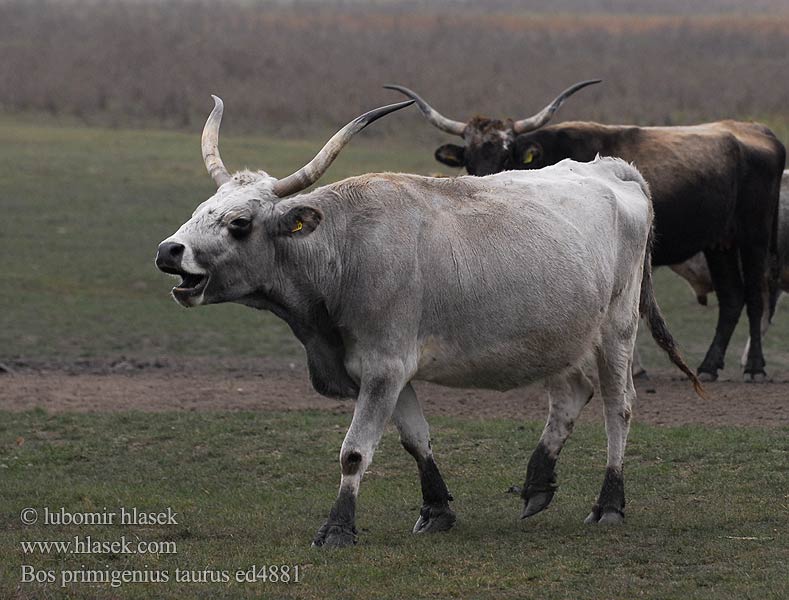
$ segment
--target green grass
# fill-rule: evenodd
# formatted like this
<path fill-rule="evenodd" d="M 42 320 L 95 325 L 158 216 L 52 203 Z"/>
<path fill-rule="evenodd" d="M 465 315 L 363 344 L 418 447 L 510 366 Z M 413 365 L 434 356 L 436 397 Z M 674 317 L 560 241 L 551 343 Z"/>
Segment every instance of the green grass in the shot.
<path fill-rule="evenodd" d="M 434 448 L 456 502 L 459 524 L 451 533 L 422 537 L 410 533 L 421 500 L 415 466 L 392 432 L 386 434 L 362 487 L 358 519 L 360 542 L 355 548 L 329 552 L 309 548 L 309 543 L 332 503 L 339 477 L 337 454 L 349 417 L 329 414 L 214 413 L 51 415 L 38 411 L 0 415 L 0 458 L 4 488 L 0 498 L 1 598 L 14 598 L 22 562 L 40 569 L 123 568 L 239 570 L 252 564 L 299 564 L 303 575 L 300 584 L 127 584 L 116 590 L 99 584 L 70 587 L 70 597 L 56 586 L 23 585 L 17 597 L 126 598 L 524 598 L 785 598 L 789 589 L 787 533 L 789 526 L 788 430 L 633 427 L 626 471 L 628 514 L 625 527 L 609 529 L 582 525 L 601 483 L 605 459 L 605 437 L 601 426 L 580 425 L 563 452 L 559 466 L 560 489 L 550 509 L 527 522 L 519 521 L 520 500 L 502 492 L 523 477 L 526 462 L 539 434 L 540 424 L 498 420 L 480 422 L 434 419 Z M 22 526 L 18 515 L 25 506 L 81 512 L 126 507 L 149 511 L 173 508 L 179 525 L 155 527 Z M 124 535 L 148 541 L 175 540 L 178 554 L 154 556 L 21 555 L 21 540 L 66 540 L 78 535 L 110 540 Z"/>
<path fill-rule="evenodd" d="M 198 136 L 163 132 L 37 126 L 0 119 L 0 201 L 4 215 L 0 225 L 0 311 L 4 315 L 0 333 L 0 356 L 83 357 L 142 353 L 215 355 L 296 354 L 299 346 L 285 325 L 272 316 L 229 305 L 194 311 L 179 310 L 169 297 L 171 279 L 156 271 L 153 260 L 158 243 L 188 219 L 195 207 L 215 191 L 202 163 Z M 362 134 L 341 155 L 326 176 L 326 182 L 374 170 L 435 171 L 427 149 L 385 144 Z M 285 141 L 268 138 L 222 139 L 223 158 L 234 168 L 263 168 L 280 177 L 306 163 L 326 140 Z"/>
<path fill-rule="evenodd" d="M 4 217 L 0 225 L 0 311 L 4 317 L 0 335 L 0 359 L 19 356 L 74 358 L 124 355 L 299 355 L 299 346 L 286 326 L 271 315 L 232 305 L 212 306 L 186 312 L 169 299 L 170 278 L 158 273 L 152 263 L 157 244 L 186 220 L 196 205 L 214 192 L 200 157 L 198 135 L 152 131 L 114 130 L 13 122 L 6 117 L 0 120 L 0 161 L 5 175 L 0 178 L 0 199 Z M 428 144 L 374 138 L 374 132 L 362 134 L 350 144 L 328 172 L 325 182 L 360 173 L 383 170 L 428 173 L 439 170 Z M 703 310 L 680 279 L 664 269 L 657 273 L 659 300 L 692 365 L 699 363 L 712 337 L 716 316 L 714 305 Z M 230 167 L 262 167 L 281 177 L 307 162 L 325 139 L 286 141 L 271 138 L 230 136 L 222 139 L 223 156 Z M 768 366 L 789 369 L 789 320 L 780 311 L 765 346 Z M 648 367 L 667 364 L 653 343 L 642 336 L 641 347 Z M 728 362 L 736 370 L 740 348 L 746 336 L 743 317 Z"/>

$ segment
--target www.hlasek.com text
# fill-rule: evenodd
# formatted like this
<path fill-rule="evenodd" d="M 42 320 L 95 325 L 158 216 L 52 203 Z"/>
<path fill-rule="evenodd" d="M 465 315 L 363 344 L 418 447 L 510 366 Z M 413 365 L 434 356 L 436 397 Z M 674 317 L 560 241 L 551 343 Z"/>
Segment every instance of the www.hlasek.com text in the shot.
<path fill-rule="evenodd" d="M 63 554 L 153 554 L 157 555 L 166 554 L 177 554 L 177 543 L 171 540 L 157 541 L 151 541 L 135 539 L 131 539 L 124 535 L 114 540 L 102 540 L 89 536 L 78 536 L 68 540 L 28 541 L 21 541 L 20 543 L 23 554 L 48 554 L 52 553 Z"/>

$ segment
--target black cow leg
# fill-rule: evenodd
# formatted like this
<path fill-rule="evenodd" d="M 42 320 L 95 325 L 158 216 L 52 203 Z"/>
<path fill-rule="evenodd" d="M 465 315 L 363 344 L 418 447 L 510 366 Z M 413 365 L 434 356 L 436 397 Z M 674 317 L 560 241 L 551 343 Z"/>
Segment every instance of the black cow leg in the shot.
<path fill-rule="evenodd" d="M 434 533 L 449 530 L 456 521 L 456 516 L 449 506 L 449 501 L 454 500 L 449 492 L 444 481 L 432 456 L 417 461 L 419 469 L 423 500 L 419 518 L 413 528 L 413 533 Z"/>
<path fill-rule="evenodd" d="M 524 509 L 521 515 L 522 519 L 530 517 L 545 509 L 551 502 L 558 487 L 556 480 L 556 469 L 557 456 L 551 456 L 541 441 L 536 447 L 532 454 L 527 467 L 527 476 L 520 494 L 524 501 Z"/>
<path fill-rule="evenodd" d="M 749 322 L 750 345 L 744 369 L 744 381 L 766 381 L 765 364 L 762 347 L 762 318 L 765 310 L 770 309 L 764 305 L 764 300 L 766 288 L 765 274 L 767 266 L 767 248 L 751 247 L 743 247 L 742 254 L 743 273 L 745 284 L 745 293 L 746 309 Z"/>
<path fill-rule="evenodd" d="M 319 529 L 314 538 L 312 545 L 316 547 L 342 547 L 356 544 L 358 535 L 355 525 L 355 513 L 356 499 L 354 494 L 349 489 L 341 489 L 327 520 Z"/>
<path fill-rule="evenodd" d="M 401 392 L 392 418 L 399 431 L 402 445 L 416 460 L 419 471 L 423 502 L 418 520 L 413 528 L 413 534 L 434 533 L 450 529 L 456 521 L 455 513 L 449 508 L 449 502 L 453 499 L 447 488 L 433 457 L 429 434 L 429 429 L 412 386 L 408 383 Z"/>
<path fill-rule="evenodd" d="M 724 368 L 724 360 L 727 347 L 739 319 L 745 301 L 744 288 L 739 266 L 739 254 L 736 248 L 731 248 L 726 250 L 710 249 L 704 251 L 707 261 L 719 304 L 718 319 L 714 338 L 704 359 L 698 369 L 699 376 L 702 381 L 713 381 L 717 378 L 719 370 Z"/>
<path fill-rule="evenodd" d="M 607 467 L 603 484 L 597 502 L 593 507 L 591 512 L 587 517 L 584 522 L 588 524 L 617 524 L 624 521 L 624 516 L 625 500 L 623 474 L 622 470 L 614 467 Z"/>

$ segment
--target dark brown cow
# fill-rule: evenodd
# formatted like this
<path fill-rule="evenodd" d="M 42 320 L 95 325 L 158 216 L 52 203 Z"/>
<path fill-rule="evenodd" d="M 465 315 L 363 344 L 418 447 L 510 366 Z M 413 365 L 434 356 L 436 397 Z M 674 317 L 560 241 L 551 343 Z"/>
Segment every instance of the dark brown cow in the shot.
<path fill-rule="evenodd" d="M 451 166 L 465 166 L 471 175 L 486 175 L 507 169 L 536 169 L 570 158 L 577 161 L 592 161 L 597 154 L 623 158 L 638 167 L 651 187 L 655 211 L 656 243 L 652 256 L 653 266 L 681 263 L 698 252 L 704 252 L 719 301 L 719 315 L 714 339 L 698 371 L 703 380 L 714 380 L 724 365 L 724 355 L 744 305 L 747 309 L 751 345 L 744 369 L 746 381 L 765 379 L 760 325 L 764 308 L 762 291 L 769 262 L 773 285 L 777 284 L 778 264 L 776 233 L 779 192 L 785 161 L 785 147 L 768 128 L 760 124 L 727 120 L 694 126 L 663 127 L 611 126 L 588 122 L 567 122 L 519 134 L 513 122 L 478 117 L 450 131 L 463 137 L 467 146 L 444 145 L 436 151 L 436 160 Z M 396 88 L 415 100 L 423 113 L 432 122 L 457 123 L 440 115 L 411 90 Z M 544 115 L 557 101 L 537 115 Z M 547 119 L 533 119 L 543 125 Z M 577 89 L 590 81 L 572 86 Z"/>

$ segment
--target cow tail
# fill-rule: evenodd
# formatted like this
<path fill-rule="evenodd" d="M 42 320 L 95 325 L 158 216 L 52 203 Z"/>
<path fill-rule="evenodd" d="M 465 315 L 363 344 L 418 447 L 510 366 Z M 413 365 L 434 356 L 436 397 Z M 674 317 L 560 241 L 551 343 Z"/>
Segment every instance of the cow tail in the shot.
<path fill-rule="evenodd" d="M 645 318 L 653 338 L 657 344 L 668 356 L 672 363 L 678 367 L 688 378 L 693 385 L 695 393 L 703 399 L 707 399 L 704 388 L 696 375 L 688 366 L 681 355 L 674 339 L 669 330 L 655 298 L 652 278 L 651 257 L 654 238 L 654 229 L 650 221 L 650 226 L 644 260 L 639 309 L 641 316 Z"/>

